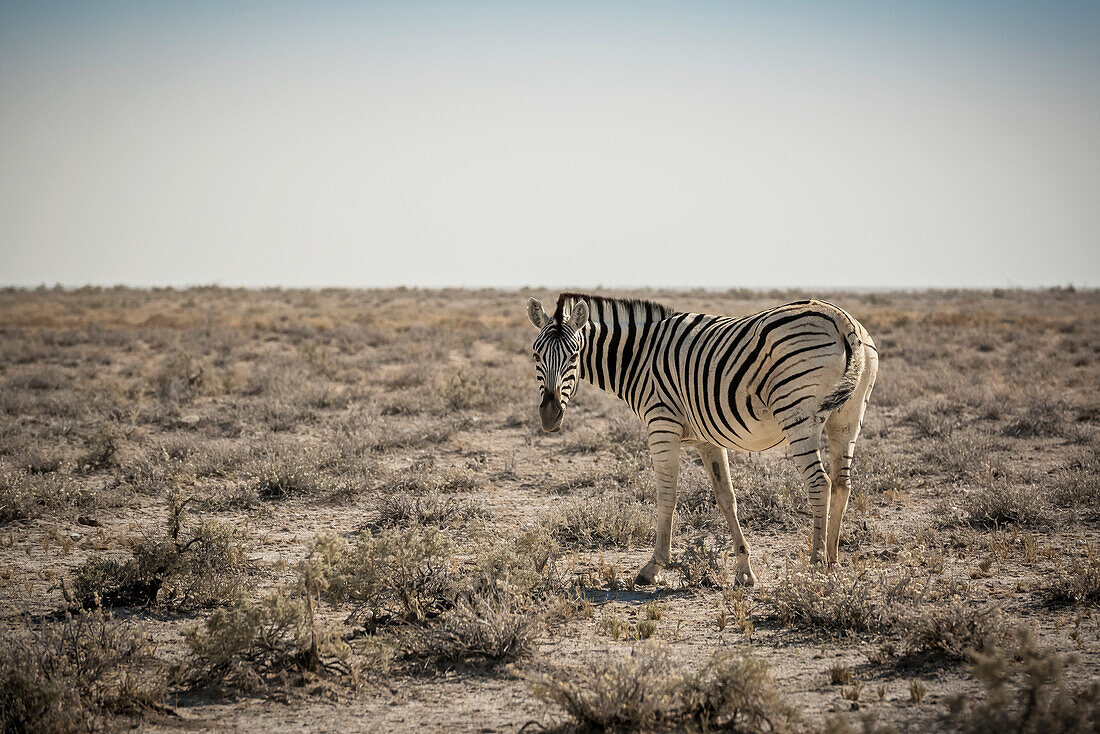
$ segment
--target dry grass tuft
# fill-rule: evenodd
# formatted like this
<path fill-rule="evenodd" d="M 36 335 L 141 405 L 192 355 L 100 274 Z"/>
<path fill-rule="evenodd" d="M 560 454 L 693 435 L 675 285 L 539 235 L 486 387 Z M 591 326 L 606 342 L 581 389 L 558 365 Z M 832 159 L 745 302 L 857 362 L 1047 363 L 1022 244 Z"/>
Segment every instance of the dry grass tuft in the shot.
<path fill-rule="evenodd" d="M 265 692 L 285 685 L 307 674 L 350 674 L 353 670 L 347 662 L 348 648 L 331 630 L 315 620 L 311 596 L 280 589 L 269 593 L 258 603 L 241 597 L 227 607 L 215 611 L 202 625 L 187 632 L 186 641 L 191 656 L 183 673 L 184 680 L 191 687 L 212 689 L 216 691 L 235 690 Z"/>
<path fill-rule="evenodd" d="M 375 530 L 388 527 L 437 526 L 443 527 L 462 524 L 477 519 L 485 519 L 491 517 L 491 512 L 481 503 L 449 497 L 416 497 L 400 494 L 394 494 L 381 496 L 375 504 L 376 516 L 366 523 L 365 527 Z"/>
<path fill-rule="evenodd" d="M 1059 572 L 1057 577 L 1043 590 L 1047 600 L 1054 603 L 1075 603 L 1100 605 L 1100 558 L 1090 552 L 1086 559 L 1076 559 L 1066 570 Z"/>
<path fill-rule="evenodd" d="M 983 685 L 982 695 L 974 698 L 961 694 L 949 700 L 951 722 L 959 731 L 971 734 L 986 734 L 990 732 L 1041 732 L 1045 734 L 1090 734 L 1100 729 L 1100 682 L 1095 681 L 1073 689 L 1065 679 L 1065 668 L 1074 657 L 1058 655 L 1053 649 L 1040 648 L 1030 630 L 1024 628 L 1016 631 L 1009 645 L 993 647 L 985 653 L 975 653 L 971 673 Z"/>
<path fill-rule="evenodd" d="M 910 612 L 900 626 L 904 631 L 907 657 L 921 656 L 957 661 L 966 660 L 973 652 L 980 652 L 992 645 L 999 644 L 1008 633 L 1002 612 L 996 607 L 974 609 L 960 603 L 943 607 L 936 607 Z"/>
<path fill-rule="evenodd" d="M 158 708 L 167 688 L 167 666 L 154 656 L 155 648 L 149 639 L 131 626 L 119 623 L 108 614 L 98 611 L 66 618 L 35 631 L 26 632 L 6 641 L 0 650 L 0 730 L 7 732 L 80 732 L 104 728 L 106 715 L 128 714 L 135 715 Z"/>
<path fill-rule="evenodd" d="M 535 637 L 542 626 L 536 616 L 526 611 L 512 597 L 496 595 L 483 595 L 470 600 L 463 600 L 453 609 L 423 628 L 419 628 L 414 632 L 412 645 L 405 655 L 406 659 L 417 659 L 436 666 L 452 664 L 486 664 L 491 667 L 530 656 L 536 650 Z"/>
<path fill-rule="evenodd" d="M 588 548 L 629 548 L 652 542 L 654 534 L 652 509 L 623 493 L 601 495 L 594 498 L 579 498 L 570 500 L 550 518 L 543 521 L 561 544 Z"/>
<path fill-rule="evenodd" d="M 321 595 L 333 602 L 354 601 L 376 621 L 395 617 L 412 622 L 420 622 L 428 616 L 434 616 L 453 606 L 455 592 L 451 569 L 451 545 L 436 529 L 414 527 L 406 529 L 388 529 L 375 533 L 368 531 L 358 534 L 354 546 L 333 535 L 318 536 L 310 555 L 310 562 L 316 565 Z"/>
<path fill-rule="evenodd" d="M 787 730 L 794 719 L 793 711 L 776 692 L 767 664 L 743 652 L 721 651 L 697 671 L 687 672 L 673 664 L 668 646 L 651 642 L 633 648 L 629 657 L 600 660 L 582 669 L 559 669 L 528 676 L 537 697 L 563 708 L 577 726 L 585 730 L 627 731 L 680 730 L 686 729 L 755 732 Z"/>
<path fill-rule="evenodd" d="M 246 547 L 240 532 L 228 523 L 210 520 L 185 530 L 184 503 L 174 498 L 166 528 L 161 536 L 136 543 L 132 546 L 130 559 L 122 561 L 93 556 L 76 569 L 68 584 L 62 584 L 62 590 L 71 606 L 82 608 L 142 606 L 166 603 L 177 608 L 211 607 L 231 600 L 243 591 L 249 566 Z"/>

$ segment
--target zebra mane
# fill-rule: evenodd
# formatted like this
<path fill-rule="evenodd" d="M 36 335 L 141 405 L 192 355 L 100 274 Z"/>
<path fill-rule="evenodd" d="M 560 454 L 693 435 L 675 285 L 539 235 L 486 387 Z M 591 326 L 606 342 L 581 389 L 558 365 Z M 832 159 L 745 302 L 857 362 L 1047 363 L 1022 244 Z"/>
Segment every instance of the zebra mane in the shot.
<path fill-rule="evenodd" d="M 633 315 L 635 324 L 661 320 L 678 312 L 674 309 L 652 300 L 613 298 L 590 294 L 571 292 L 564 292 L 559 295 L 553 317 L 557 323 L 562 323 L 565 306 L 579 300 L 585 300 L 589 306 L 591 322 L 599 320 L 599 314 L 616 313 L 622 318 L 629 314 Z"/>

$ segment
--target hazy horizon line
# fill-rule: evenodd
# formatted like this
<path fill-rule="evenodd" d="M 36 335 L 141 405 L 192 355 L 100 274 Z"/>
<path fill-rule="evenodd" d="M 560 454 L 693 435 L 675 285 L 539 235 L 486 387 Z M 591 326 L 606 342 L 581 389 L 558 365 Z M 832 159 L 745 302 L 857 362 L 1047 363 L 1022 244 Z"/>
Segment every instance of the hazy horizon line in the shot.
<path fill-rule="evenodd" d="M 744 291 L 758 293 L 806 291 L 864 293 L 981 292 L 1011 291 L 1020 292 L 1058 291 L 1063 292 L 1094 292 L 1100 290 L 1098 286 L 1070 282 L 1039 285 L 974 285 L 952 286 L 937 285 L 917 286 L 854 286 L 796 285 L 750 286 L 624 285 L 620 284 L 568 285 L 527 284 L 513 285 L 299 285 L 295 284 L 237 285 L 213 282 L 185 284 L 172 284 L 88 283 L 77 285 L 60 283 L 48 284 L 43 282 L 36 284 L 0 283 L 0 291 L 53 291 L 74 292 L 84 290 L 187 291 L 191 290 L 298 291 L 448 291 L 456 290 L 481 291 L 581 291 L 594 292 L 600 289 L 626 291 L 657 291 L 726 293 L 732 291 Z"/>

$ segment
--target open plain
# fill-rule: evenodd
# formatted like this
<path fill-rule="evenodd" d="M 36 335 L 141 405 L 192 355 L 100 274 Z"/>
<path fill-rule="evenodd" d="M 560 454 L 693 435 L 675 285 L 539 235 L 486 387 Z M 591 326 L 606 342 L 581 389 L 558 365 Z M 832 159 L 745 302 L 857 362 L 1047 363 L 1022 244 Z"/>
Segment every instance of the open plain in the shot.
<path fill-rule="evenodd" d="M 822 297 L 841 305 L 867 326 L 881 352 L 880 370 L 855 455 L 852 500 L 841 535 L 841 563 L 827 571 L 808 565 L 810 522 L 806 493 L 783 447 L 729 457 L 742 520 L 760 583 L 748 590 L 733 585 L 725 526 L 695 453 L 684 452 L 671 567 L 656 587 L 632 588 L 631 579 L 653 550 L 654 484 L 641 424 L 619 400 L 582 384 L 557 435 L 541 433 L 525 301 L 530 294 L 553 303 L 555 292 L 478 290 L 242 290 L 10 289 L 0 292 L 0 624 L 0 718 L 6 731 L 74 731 L 137 727 L 149 731 L 541 731 L 550 729 L 808 731 L 1094 731 L 1100 705 L 1100 293 L 1073 289 L 856 293 L 665 291 L 603 292 L 660 301 L 681 310 L 742 315 L 798 298 Z"/>

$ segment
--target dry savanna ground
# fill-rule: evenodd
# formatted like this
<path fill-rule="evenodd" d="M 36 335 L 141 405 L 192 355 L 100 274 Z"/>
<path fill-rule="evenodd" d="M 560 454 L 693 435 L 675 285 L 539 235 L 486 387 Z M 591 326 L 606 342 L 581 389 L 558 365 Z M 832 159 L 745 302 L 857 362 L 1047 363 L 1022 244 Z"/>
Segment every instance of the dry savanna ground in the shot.
<path fill-rule="evenodd" d="M 639 421 L 617 400 L 583 384 L 560 435 L 541 434 L 524 299 L 549 292 L 137 289 L 0 291 L 0 627 L 0 718 L 5 731 L 176 730 L 568 731 L 573 730 L 1094 732 L 1100 720 L 1100 462 L 1100 293 L 1067 290 L 885 293 L 632 292 L 683 309 L 740 315 L 811 294 L 842 304 L 868 327 L 881 349 L 882 365 L 854 462 L 854 495 L 842 538 L 842 562 L 828 571 L 808 566 L 808 501 L 783 449 L 731 456 L 734 483 L 761 584 L 742 590 L 729 579 L 728 536 L 696 456 L 685 452 L 673 549 L 676 560 L 656 588 L 631 588 L 633 574 L 652 552 L 654 485 Z"/>

